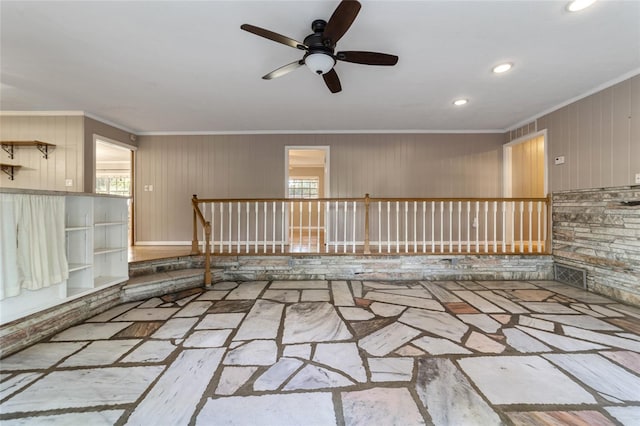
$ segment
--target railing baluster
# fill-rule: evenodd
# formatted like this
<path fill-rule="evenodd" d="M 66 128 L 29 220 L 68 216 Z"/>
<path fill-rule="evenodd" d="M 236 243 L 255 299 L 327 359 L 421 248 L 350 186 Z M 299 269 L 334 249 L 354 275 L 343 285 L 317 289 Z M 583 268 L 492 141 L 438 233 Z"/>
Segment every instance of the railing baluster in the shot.
<path fill-rule="evenodd" d="M 276 201 L 273 201 L 272 206 L 272 253 L 275 253 L 276 235 Z"/>
<path fill-rule="evenodd" d="M 335 200 L 335 220 L 334 224 L 335 228 L 334 233 L 334 253 L 338 253 L 338 218 L 339 202 Z"/>
<path fill-rule="evenodd" d="M 281 207 L 281 253 L 284 253 L 285 233 L 285 218 L 286 206 L 286 202 L 282 200 Z"/>
<path fill-rule="evenodd" d="M 232 251 L 232 233 L 233 225 L 232 227 L 233 214 L 232 216 L 233 210 L 233 203 L 229 202 L 229 213 L 228 217 L 229 221 L 229 231 L 228 233 L 229 239 L 227 243 L 229 253 L 233 252 Z"/>
<path fill-rule="evenodd" d="M 497 208 L 498 202 L 494 200 L 493 205 L 493 252 L 496 253 L 497 251 L 497 216 L 498 206 Z"/>
<path fill-rule="evenodd" d="M 533 203 L 529 200 L 528 204 L 529 230 L 528 228 L 529 238 L 529 242 L 528 251 L 530 254 L 533 250 L 532 246 L 533 242 L 532 237 L 533 231 L 532 227 L 533 223 L 532 224 L 533 214 L 532 216 L 533 210 Z"/>
<path fill-rule="evenodd" d="M 381 240 L 382 236 L 381 231 L 382 221 L 381 216 L 382 218 L 381 211 L 382 207 L 382 203 L 378 201 L 378 249 L 378 253 L 381 253 Z"/>
<path fill-rule="evenodd" d="M 321 214 L 321 203 L 319 200 L 317 203 L 317 216 L 316 223 L 317 221 L 316 232 L 316 252 L 319 253 L 320 251 L 320 226 L 321 220 L 320 222 Z"/>
<path fill-rule="evenodd" d="M 263 232 L 263 251 L 266 255 L 267 251 L 267 226 L 268 206 L 267 201 L 264 201 L 263 206 L 264 209 L 263 216 L 264 227 Z"/>
<path fill-rule="evenodd" d="M 307 202 L 308 206 L 308 211 L 307 232 L 308 236 L 307 249 L 310 250 L 311 248 L 311 236 L 312 216 L 312 203 L 313 202 L 309 201 Z"/>
<path fill-rule="evenodd" d="M 435 203 L 433 200 L 431 203 L 431 252 L 435 254 Z"/>
<path fill-rule="evenodd" d="M 537 204 L 537 250 L 540 254 L 542 252 L 541 235 L 541 214 L 542 202 L 539 201 L 535 204 Z"/>
<path fill-rule="evenodd" d="M 255 223 L 254 250 L 256 254 L 258 253 L 259 231 L 259 203 L 257 200 L 255 203 Z"/>
<path fill-rule="evenodd" d="M 246 218 L 246 225 L 245 246 L 245 252 L 249 254 L 249 244 L 250 238 L 249 240 L 250 226 L 250 203 L 246 201 L 246 214 L 245 212 Z"/>
<path fill-rule="evenodd" d="M 353 201 L 353 213 L 352 234 L 352 253 L 356 253 L 356 201 Z"/>
<path fill-rule="evenodd" d="M 523 225 L 524 211 L 524 202 L 520 200 L 519 208 L 520 206 L 519 213 L 520 218 L 519 235 L 520 242 L 519 246 L 519 250 L 521 253 L 524 252 L 524 240 L 523 229 L 524 223 Z"/>
<path fill-rule="evenodd" d="M 391 253 L 390 240 L 390 207 L 391 209 L 389 200 L 388 202 L 387 200 L 387 253 Z"/>
<path fill-rule="evenodd" d="M 224 203 L 220 203 L 220 220 L 221 218 L 220 225 L 220 253 L 224 253 L 224 239 L 223 235 L 224 227 Z"/>
<path fill-rule="evenodd" d="M 344 219 L 343 240 L 343 253 L 346 253 L 347 247 L 347 227 L 348 207 L 348 202 L 344 200 Z"/>
<path fill-rule="evenodd" d="M 417 251 L 417 201 L 414 201 L 413 206 L 413 252 L 416 253 Z"/>
<path fill-rule="evenodd" d="M 238 202 L 237 217 L 237 231 L 236 252 L 240 254 L 240 248 L 241 240 L 240 242 L 241 224 L 241 208 L 242 204 Z"/>
<path fill-rule="evenodd" d="M 548 224 L 547 222 L 550 218 L 551 213 L 550 208 L 551 208 L 552 200 L 550 196 L 548 196 L 545 205 L 544 213 L 543 218 L 544 222 L 543 227 L 543 238 L 545 246 L 545 252 L 551 255 L 551 241 L 547 241 L 548 235 Z"/>
<path fill-rule="evenodd" d="M 440 253 L 444 252 L 444 202 L 440 200 Z"/>
<path fill-rule="evenodd" d="M 298 241 L 300 251 L 301 250 L 303 246 L 303 239 L 302 241 L 303 235 L 303 201 L 301 200 L 297 202 L 299 211 L 299 219 L 298 232 L 299 236 Z"/>
<path fill-rule="evenodd" d="M 210 208 L 211 206 L 211 223 L 212 231 L 211 236 L 212 234 L 212 239 L 211 243 L 213 248 L 213 250 L 215 250 L 214 235 L 215 235 L 213 229 L 214 231 L 215 223 L 215 203 L 212 202 Z"/>
<path fill-rule="evenodd" d="M 396 253 L 399 253 L 399 242 L 400 244 L 399 238 L 400 240 L 399 231 L 399 218 L 400 216 L 399 203 L 400 202 L 396 201 L 396 237 L 395 241 L 396 245 Z"/>
<path fill-rule="evenodd" d="M 295 208 L 296 202 L 294 201 L 289 201 L 289 228 L 287 232 L 289 236 L 289 251 L 293 251 L 293 246 L 295 243 L 294 227 L 295 213 Z"/>
<path fill-rule="evenodd" d="M 471 206 L 471 202 L 467 200 L 467 222 L 466 220 L 467 226 L 467 252 L 471 252 L 471 236 L 470 231 L 471 233 L 472 224 L 470 221 Z"/>
<path fill-rule="evenodd" d="M 484 204 L 484 252 L 487 253 L 488 251 L 488 201 L 485 201 Z"/>
<path fill-rule="evenodd" d="M 458 200 L 458 249 L 458 253 L 462 252 L 462 241 L 461 231 L 462 233 L 461 226 L 462 206 L 462 202 Z"/>
<path fill-rule="evenodd" d="M 449 248 L 449 252 L 453 252 L 452 244 L 452 238 L 453 218 L 453 202 L 449 200 Z"/>
<path fill-rule="evenodd" d="M 506 231 L 507 205 L 507 202 L 503 201 L 501 201 L 502 219 L 502 252 L 505 253 L 506 251 L 507 236 Z"/>
<path fill-rule="evenodd" d="M 426 201 L 423 201 L 422 204 L 422 252 L 424 253 L 426 250 Z"/>
<path fill-rule="evenodd" d="M 515 210 L 516 206 L 515 202 L 511 202 L 510 204 L 511 212 L 511 231 L 510 236 L 511 236 L 510 240 L 511 252 L 515 253 L 516 251 L 516 246 L 515 241 L 516 243 L 515 234 Z"/>
<path fill-rule="evenodd" d="M 479 253 L 479 214 L 480 210 L 479 201 L 476 201 L 475 206 L 475 217 L 474 221 L 475 227 L 475 249 L 476 253 Z"/>
<path fill-rule="evenodd" d="M 405 201 L 404 206 L 404 252 L 407 253 L 408 251 L 408 201 Z"/>

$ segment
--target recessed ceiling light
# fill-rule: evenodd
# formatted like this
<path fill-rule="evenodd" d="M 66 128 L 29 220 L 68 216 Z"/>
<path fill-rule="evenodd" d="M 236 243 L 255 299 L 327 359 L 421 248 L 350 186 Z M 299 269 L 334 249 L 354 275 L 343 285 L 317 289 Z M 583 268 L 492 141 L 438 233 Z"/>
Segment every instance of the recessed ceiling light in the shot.
<path fill-rule="evenodd" d="M 592 5 L 597 0 L 572 0 L 567 6 L 567 10 L 570 12 L 576 12 L 584 9 Z"/>
<path fill-rule="evenodd" d="M 453 104 L 457 106 L 461 106 L 467 104 L 468 102 L 468 100 L 466 99 L 458 99 L 454 101 Z"/>
<path fill-rule="evenodd" d="M 495 73 L 503 73 L 511 69 L 514 66 L 510 63 L 502 63 L 504 64 L 500 64 L 494 67 L 492 70 Z"/>

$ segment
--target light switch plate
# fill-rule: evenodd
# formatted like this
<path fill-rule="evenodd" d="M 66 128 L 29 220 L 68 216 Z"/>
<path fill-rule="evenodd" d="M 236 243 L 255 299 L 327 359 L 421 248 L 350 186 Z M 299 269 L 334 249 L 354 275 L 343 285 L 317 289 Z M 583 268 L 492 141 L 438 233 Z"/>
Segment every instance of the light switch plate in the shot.
<path fill-rule="evenodd" d="M 565 164 L 565 157 L 563 156 L 557 156 L 559 157 L 555 157 L 555 165 Z"/>
<path fill-rule="evenodd" d="M 69 187 L 73 186 L 73 180 L 71 179 L 65 179 L 65 187 Z"/>
<path fill-rule="evenodd" d="M 636 173 L 635 176 L 635 182 L 636 184 L 640 184 L 640 173 Z"/>

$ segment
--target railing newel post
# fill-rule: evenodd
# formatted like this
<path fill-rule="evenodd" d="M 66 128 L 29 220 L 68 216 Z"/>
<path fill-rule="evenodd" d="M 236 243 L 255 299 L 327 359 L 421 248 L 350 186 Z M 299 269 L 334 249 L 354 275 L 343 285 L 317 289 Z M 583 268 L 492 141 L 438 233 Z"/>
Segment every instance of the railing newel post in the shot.
<path fill-rule="evenodd" d="M 365 222 L 364 227 L 365 225 L 364 242 L 364 254 L 369 254 L 371 253 L 370 249 L 369 220 L 370 201 L 370 197 L 367 192 L 365 195 Z"/>
<path fill-rule="evenodd" d="M 198 246 L 197 223 L 197 214 L 196 210 L 198 207 L 198 199 L 196 194 L 193 194 L 192 202 L 193 216 L 193 226 L 192 247 L 191 254 L 195 255 L 202 254 Z"/>

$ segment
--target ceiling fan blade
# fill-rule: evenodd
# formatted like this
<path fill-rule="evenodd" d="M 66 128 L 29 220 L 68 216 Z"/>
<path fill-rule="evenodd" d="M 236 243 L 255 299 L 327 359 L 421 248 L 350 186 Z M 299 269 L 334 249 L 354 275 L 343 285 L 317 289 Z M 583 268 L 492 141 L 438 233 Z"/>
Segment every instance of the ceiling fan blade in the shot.
<path fill-rule="evenodd" d="M 268 30 L 248 24 L 243 24 L 240 28 L 244 30 L 254 34 L 271 40 L 288 46 L 302 50 L 308 50 L 308 47 L 302 43 L 290 38 Z"/>
<path fill-rule="evenodd" d="M 298 60 L 283 66 L 263 76 L 262 79 L 269 80 L 280 77 L 291 72 L 295 70 L 305 63 L 301 60 Z"/>
<path fill-rule="evenodd" d="M 323 33 L 323 41 L 329 40 L 332 46 L 336 44 L 339 39 L 343 36 L 350 27 L 358 14 L 361 7 L 360 3 L 356 0 L 342 0 L 335 10 L 327 23 Z"/>
<path fill-rule="evenodd" d="M 328 73 L 323 74 L 323 78 L 327 86 L 332 93 L 337 93 L 342 90 L 341 86 L 340 81 L 336 72 L 335 69 L 331 69 Z"/>
<path fill-rule="evenodd" d="M 345 51 L 343 52 L 339 52 L 335 55 L 338 60 L 355 63 L 369 65 L 375 65 L 392 66 L 397 64 L 398 56 L 376 52 L 358 51 Z"/>

